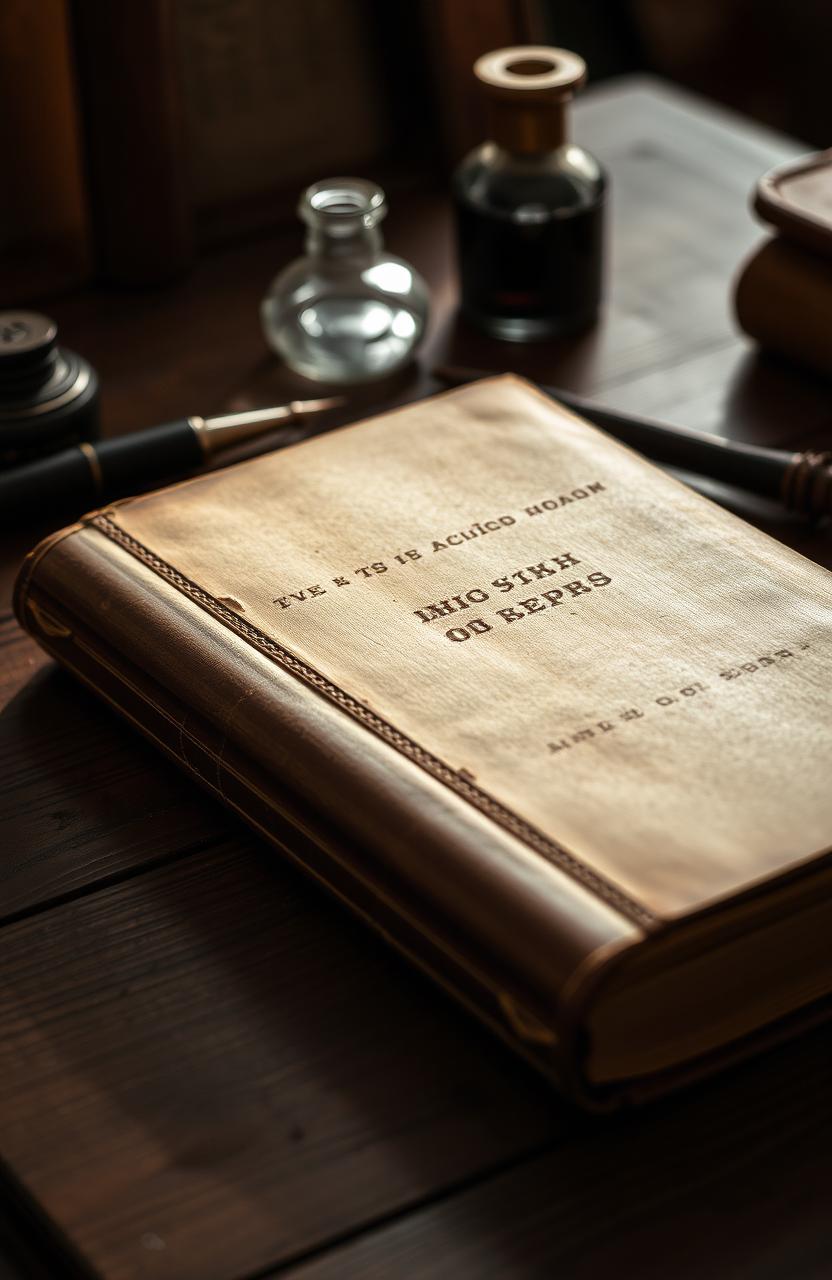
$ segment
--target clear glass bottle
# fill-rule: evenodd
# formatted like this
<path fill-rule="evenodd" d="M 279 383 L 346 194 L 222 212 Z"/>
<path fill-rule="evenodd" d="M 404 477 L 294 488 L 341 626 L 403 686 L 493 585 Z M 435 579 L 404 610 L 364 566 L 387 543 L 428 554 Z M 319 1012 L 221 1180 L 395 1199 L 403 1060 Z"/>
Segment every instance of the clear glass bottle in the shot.
<path fill-rule="evenodd" d="M 423 280 L 409 263 L 384 251 L 379 225 L 387 210 L 384 192 L 374 183 L 354 178 L 339 178 L 320 181 L 304 191 L 297 210 L 307 225 L 306 253 L 276 276 L 260 307 L 265 339 L 292 369 L 312 379 L 334 383 L 356 383 L 380 378 L 407 364 L 424 333 L 428 314 L 428 290 Z"/>
<path fill-rule="evenodd" d="M 606 179 L 598 160 L 568 140 L 567 103 L 587 75 L 583 59 L 566 50 L 541 46 L 502 49 L 479 58 L 473 70 L 486 95 L 489 111 L 489 140 L 470 153 L 456 170 L 453 183 L 463 313 L 480 329 L 503 339 L 522 341 L 576 332 L 591 325 L 597 316 L 602 290 L 603 220 Z"/>

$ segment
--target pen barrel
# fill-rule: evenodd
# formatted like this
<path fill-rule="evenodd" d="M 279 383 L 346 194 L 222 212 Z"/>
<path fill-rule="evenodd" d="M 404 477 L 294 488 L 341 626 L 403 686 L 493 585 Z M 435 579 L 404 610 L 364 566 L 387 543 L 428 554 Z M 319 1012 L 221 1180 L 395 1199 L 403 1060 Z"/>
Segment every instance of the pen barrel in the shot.
<path fill-rule="evenodd" d="M 730 441 L 682 427 L 674 427 L 629 415 L 594 403 L 574 394 L 548 387 L 543 389 L 551 396 L 603 429 L 620 441 L 638 450 L 655 461 L 734 485 L 765 496 L 781 498 L 785 473 L 793 455 L 784 451 Z"/>
<path fill-rule="evenodd" d="M 204 457 L 198 435 L 186 418 L 124 437 L 72 447 L 29 464 L 0 473 L 0 522 L 7 525 L 16 518 L 24 516 L 34 520 L 74 516 L 108 501 L 187 474 L 202 464 Z"/>
<path fill-rule="evenodd" d="M 88 456 L 80 446 L 74 446 L 24 465 L 0 472 L 0 524 L 7 526 L 19 518 L 35 523 L 50 519 L 54 514 L 59 519 L 71 512 L 78 513 L 96 504 L 98 494 Z"/>
<path fill-rule="evenodd" d="M 656 462 L 718 480 L 779 501 L 790 510 L 816 521 L 832 516 L 832 451 L 786 451 L 737 442 L 720 437 L 639 417 L 598 404 L 570 391 L 542 385 L 539 390 Z M 440 381 L 453 386 L 465 385 L 487 376 L 484 371 L 445 365 L 433 371 Z"/>
<path fill-rule="evenodd" d="M 99 442 L 94 449 L 100 472 L 98 479 L 99 497 L 101 501 L 106 501 L 174 480 L 200 467 L 205 459 L 198 435 L 186 418 L 132 434 Z"/>

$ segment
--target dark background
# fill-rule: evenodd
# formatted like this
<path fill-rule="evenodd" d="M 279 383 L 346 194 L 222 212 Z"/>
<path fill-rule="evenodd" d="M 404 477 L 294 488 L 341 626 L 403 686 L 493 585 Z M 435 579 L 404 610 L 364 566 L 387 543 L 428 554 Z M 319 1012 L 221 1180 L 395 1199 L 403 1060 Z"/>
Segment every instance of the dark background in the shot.
<path fill-rule="evenodd" d="M 291 223 L 299 190 L 309 181 L 341 171 L 379 179 L 396 201 L 415 186 L 441 185 L 460 154 L 482 137 L 482 116 L 470 70 L 475 57 L 489 49 L 522 42 L 557 44 L 577 50 L 588 62 L 591 84 L 634 71 L 655 73 L 819 148 L 832 136 L 832 102 L 827 88 L 832 9 L 824 0 L 440 0 L 119 0 L 5 0 L 0 12 L 0 145 L 6 173 L 0 196 L 0 304 L 18 306 L 94 280 L 122 285 L 151 285 L 184 277 L 198 256 Z"/>
<path fill-rule="evenodd" d="M 832 99 L 829 92 L 829 53 L 832 34 L 832 6 L 822 0 L 638 0 L 541 0 L 539 7 L 547 40 L 575 48 L 588 60 L 593 80 L 636 70 L 652 71 L 818 148 L 829 145 L 832 134 Z"/>

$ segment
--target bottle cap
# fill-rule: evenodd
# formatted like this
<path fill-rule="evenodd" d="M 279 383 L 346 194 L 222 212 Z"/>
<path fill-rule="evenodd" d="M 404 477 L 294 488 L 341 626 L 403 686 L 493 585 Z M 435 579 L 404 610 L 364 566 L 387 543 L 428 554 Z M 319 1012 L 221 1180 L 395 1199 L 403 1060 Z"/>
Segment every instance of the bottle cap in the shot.
<path fill-rule="evenodd" d="M 492 139 L 509 150 L 528 153 L 552 150 L 566 141 L 565 104 L 586 80 L 586 64 L 580 56 L 568 50 L 547 46 L 517 46 L 493 51 L 480 57 L 474 65 L 474 74 L 482 86 L 489 101 Z"/>
<path fill-rule="evenodd" d="M 77 354 L 57 346 L 57 327 L 53 319 L 39 313 L 27 311 L 0 311 L 0 467 L 14 464 L 81 440 L 98 438 L 98 380 L 92 367 Z"/>

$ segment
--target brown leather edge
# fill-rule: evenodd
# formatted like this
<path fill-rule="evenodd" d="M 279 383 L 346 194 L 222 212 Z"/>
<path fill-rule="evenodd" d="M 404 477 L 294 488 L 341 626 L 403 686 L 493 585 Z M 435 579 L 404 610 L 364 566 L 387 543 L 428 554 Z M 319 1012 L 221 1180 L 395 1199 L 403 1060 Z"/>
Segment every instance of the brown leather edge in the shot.
<path fill-rule="evenodd" d="M 832 236 L 828 220 L 814 216 L 809 212 L 793 204 L 783 190 L 783 183 L 818 169 L 829 170 L 832 166 L 832 148 L 805 156 L 798 161 L 790 161 L 766 172 L 759 180 L 752 198 L 752 208 L 761 220 L 774 227 L 790 240 L 828 259 L 832 254 Z"/>

